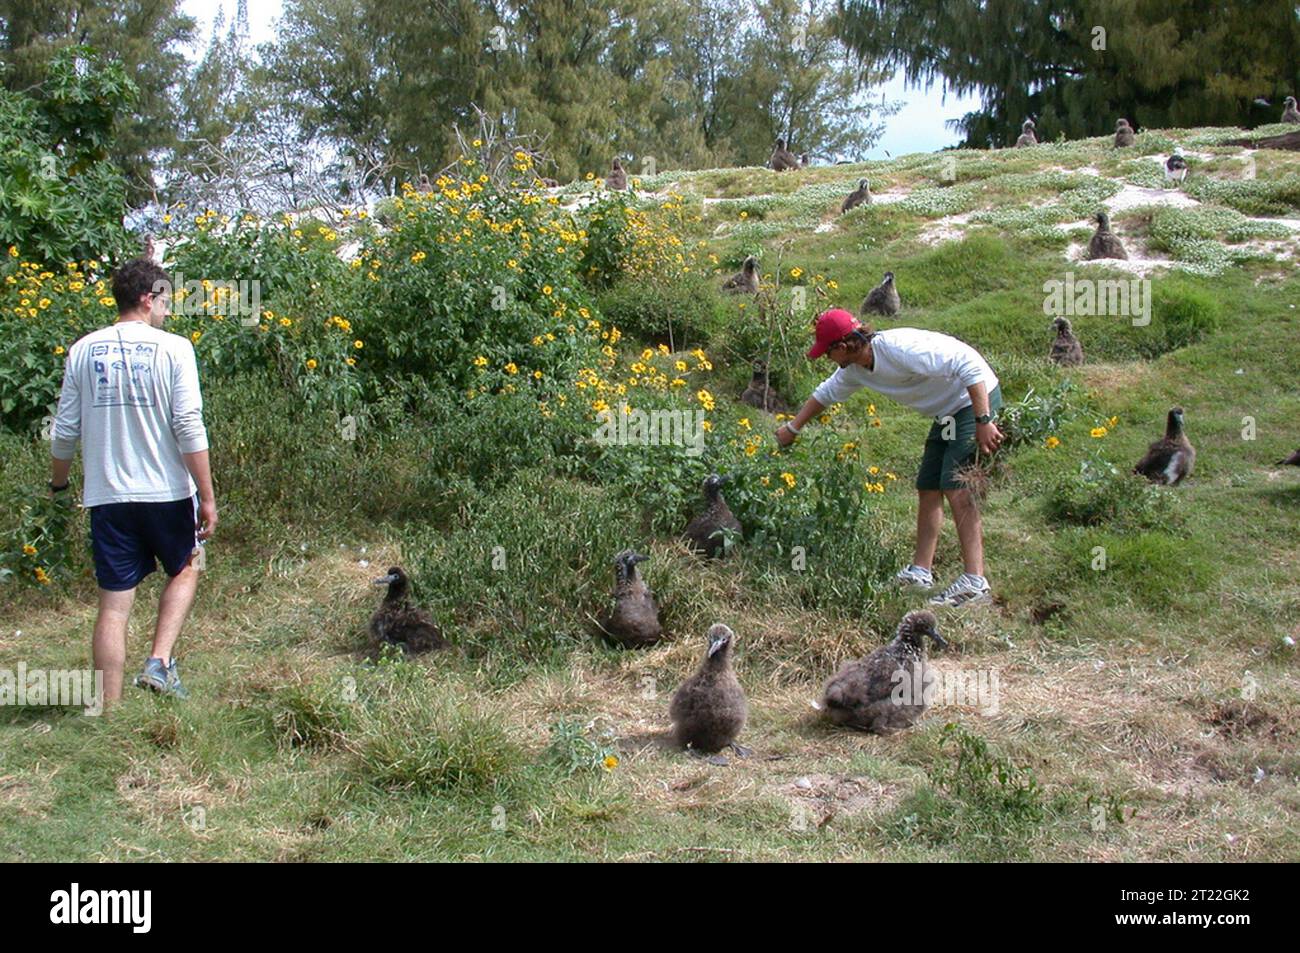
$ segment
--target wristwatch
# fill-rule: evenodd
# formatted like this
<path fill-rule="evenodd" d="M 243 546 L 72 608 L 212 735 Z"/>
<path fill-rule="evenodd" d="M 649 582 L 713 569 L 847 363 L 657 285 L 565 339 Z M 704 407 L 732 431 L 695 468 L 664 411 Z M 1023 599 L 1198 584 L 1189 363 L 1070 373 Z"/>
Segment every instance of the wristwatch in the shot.
<path fill-rule="evenodd" d="M 984 414 L 976 417 L 975 420 L 977 424 L 987 424 L 992 422 L 993 418 L 991 414 Z"/>

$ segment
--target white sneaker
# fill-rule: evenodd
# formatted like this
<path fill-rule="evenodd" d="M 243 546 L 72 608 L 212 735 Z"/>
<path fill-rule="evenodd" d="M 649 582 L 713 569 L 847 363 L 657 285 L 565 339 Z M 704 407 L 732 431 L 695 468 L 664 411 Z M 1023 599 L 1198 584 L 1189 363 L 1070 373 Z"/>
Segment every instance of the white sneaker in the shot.
<path fill-rule="evenodd" d="M 934 584 L 931 570 L 910 564 L 896 574 L 895 581 L 901 585 L 926 590 L 931 589 Z"/>
<path fill-rule="evenodd" d="M 991 590 L 985 578 L 964 572 L 956 581 L 941 593 L 931 597 L 929 602 L 936 605 L 958 606 L 991 602 Z"/>

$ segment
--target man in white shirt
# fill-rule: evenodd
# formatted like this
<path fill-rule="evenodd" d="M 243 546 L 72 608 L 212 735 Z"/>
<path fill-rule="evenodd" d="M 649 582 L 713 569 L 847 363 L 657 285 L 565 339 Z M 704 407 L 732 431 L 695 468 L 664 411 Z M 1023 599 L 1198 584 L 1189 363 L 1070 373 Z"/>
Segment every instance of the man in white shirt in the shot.
<path fill-rule="evenodd" d="M 66 492 L 78 441 L 82 446 L 84 479 L 83 504 L 90 512 L 92 548 L 100 592 L 93 644 L 95 670 L 103 671 L 105 704 L 120 699 L 125 661 L 127 623 L 139 582 L 161 562 L 169 578 L 162 591 L 151 654 L 135 684 L 175 697 L 186 698 L 172 651 L 195 597 L 199 572 L 191 559 L 216 528 L 217 518 L 194 348 L 187 338 L 161 330 L 169 311 L 172 287 L 166 273 L 150 259 L 135 259 L 124 264 L 113 274 L 112 289 L 119 311 L 116 323 L 83 336 L 69 350 L 53 433 L 51 493 Z"/>
<path fill-rule="evenodd" d="M 991 455 L 1004 440 L 992 417 L 1002 403 L 998 378 L 977 350 L 951 336 L 919 329 L 898 328 L 877 332 L 859 322 L 847 311 L 834 308 L 818 316 L 810 360 L 825 354 L 840 368 L 818 387 L 792 420 L 776 429 L 778 444 L 788 446 L 807 422 L 865 385 L 935 419 L 928 436 L 916 483 L 919 496 L 916 546 L 912 563 L 897 574 L 898 582 L 927 590 L 933 587 L 932 564 L 943 519 L 943 501 L 946 496 L 957 527 L 965 571 L 950 587 L 929 600 L 934 604 L 955 606 L 988 602 L 992 596 L 984 573 L 982 526 L 977 503 L 958 477 L 977 450 Z"/>

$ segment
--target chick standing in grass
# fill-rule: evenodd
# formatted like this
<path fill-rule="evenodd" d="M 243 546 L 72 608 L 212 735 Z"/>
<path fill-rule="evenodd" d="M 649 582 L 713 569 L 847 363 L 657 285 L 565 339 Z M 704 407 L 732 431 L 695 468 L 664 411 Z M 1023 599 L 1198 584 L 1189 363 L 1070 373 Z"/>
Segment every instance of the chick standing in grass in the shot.
<path fill-rule="evenodd" d="M 639 647 L 652 645 L 661 640 L 662 632 L 658 607 L 652 592 L 638 573 L 637 563 L 647 560 L 647 556 L 625 549 L 614 558 L 616 579 L 613 594 L 614 605 L 601 623 L 602 630 L 614 641 L 626 647 Z"/>
<path fill-rule="evenodd" d="M 627 190 L 627 177 L 625 172 L 618 157 L 614 157 L 611 164 L 611 169 L 606 179 L 606 187 L 612 190 Z"/>
<path fill-rule="evenodd" d="M 766 361 L 755 360 L 753 364 L 753 374 L 750 382 L 739 399 L 744 403 L 771 413 L 788 413 L 789 407 L 770 384 L 770 377 Z"/>
<path fill-rule="evenodd" d="M 757 260 L 752 256 L 747 256 L 743 263 L 741 271 L 729 278 L 722 286 L 724 291 L 733 294 L 757 294 L 759 287 L 759 283 L 757 271 Z"/>
<path fill-rule="evenodd" d="M 1167 180 L 1175 182 L 1180 185 L 1186 178 L 1188 171 L 1188 165 L 1180 147 L 1175 149 L 1174 153 L 1165 161 L 1165 175 Z"/>
<path fill-rule="evenodd" d="M 1108 213 L 1099 210 L 1096 214 L 1097 228 L 1090 240 L 1088 251 L 1088 260 L 1107 259 L 1120 259 L 1127 260 L 1127 254 L 1120 240 L 1111 230 Z"/>
<path fill-rule="evenodd" d="M 726 746 L 731 746 L 738 756 L 745 757 L 750 752 L 735 742 L 747 721 L 747 704 L 744 692 L 733 670 L 731 656 L 734 639 L 734 632 L 727 625 L 715 624 L 708 631 L 709 646 L 705 657 L 697 671 L 680 686 L 671 701 L 669 712 L 673 727 L 673 737 L 678 744 L 695 751 L 715 753 Z"/>
<path fill-rule="evenodd" d="M 1080 343 L 1073 333 L 1071 323 L 1067 318 L 1058 317 L 1053 320 L 1053 325 L 1056 330 L 1056 337 L 1052 343 L 1049 358 L 1055 363 L 1062 366 L 1072 366 L 1082 364 L 1084 360 L 1082 348 Z"/>
<path fill-rule="evenodd" d="M 786 148 L 786 139 L 778 139 L 769 161 L 770 168 L 776 171 L 785 171 L 799 168 L 799 159 Z"/>
<path fill-rule="evenodd" d="M 1035 125 L 1032 119 L 1026 119 L 1022 126 L 1022 132 L 1014 145 L 1018 148 L 1022 148 L 1032 146 L 1038 143 L 1035 133 Z"/>
<path fill-rule="evenodd" d="M 863 659 L 846 662 L 826 684 L 823 692 L 822 707 L 832 722 L 881 734 L 891 733 L 914 724 L 926 710 L 925 688 L 933 678 L 926 661 L 924 639 L 927 635 L 940 649 L 948 645 L 939 632 L 936 616 L 928 610 L 908 612 L 898 626 L 895 638 Z"/>
<path fill-rule="evenodd" d="M 1297 102 L 1294 96 L 1287 96 L 1284 101 L 1284 111 L 1280 121 L 1283 123 L 1289 123 L 1300 124 L 1300 110 L 1297 109 Z"/>
<path fill-rule="evenodd" d="M 721 486 L 728 479 L 717 474 L 712 474 L 704 480 L 703 489 L 708 504 L 704 512 L 692 519 L 684 531 L 684 537 L 695 551 L 713 557 L 725 555 L 728 550 L 727 539 L 729 535 L 739 536 L 742 531 L 741 524 L 732 513 L 721 493 Z"/>
<path fill-rule="evenodd" d="M 1126 119 L 1121 118 L 1117 121 L 1114 141 L 1115 147 L 1120 148 L 1131 146 L 1135 144 L 1135 135 L 1134 131 Z"/>
<path fill-rule="evenodd" d="M 409 579 L 400 567 L 390 567 L 386 575 L 373 580 L 373 585 L 388 585 L 388 591 L 381 605 L 371 618 L 370 633 L 376 649 L 386 643 L 401 647 L 408 654 L 416 654 L 435 649 L 445 648 L 448 644 L 426 612 L 409 603 Z"/>
<path fill-rule="evenodd" d="M 1187 437 L 1184 428 L 1184 415 L 1182 407 L 1175 407 L 1168 414 L 1165 436 L 1150 445 L 1147 453 L 1134 468 L 1134 472 L 1143 476 L 1154 483 L 1173 486 L 1177 484 L 1192 472 L 1196 452 Z"/>
<path fill-rule="evenodd" d="M 861 305 L 861 314 L 877 314 L 885 316 L 897 315 L 901 307 L 901 300 L 894 283 L 894 275 L 891 270 L 884 274 L 883 282 L 868 294 Z"/>
<path fill-rule="evenodd" d="M 858 187 L 843 200 L 841 208 L 841 215 L 860 205 L 871 203 L 871 195 L 867 178 L 861 178 L 858 183 Z"/>

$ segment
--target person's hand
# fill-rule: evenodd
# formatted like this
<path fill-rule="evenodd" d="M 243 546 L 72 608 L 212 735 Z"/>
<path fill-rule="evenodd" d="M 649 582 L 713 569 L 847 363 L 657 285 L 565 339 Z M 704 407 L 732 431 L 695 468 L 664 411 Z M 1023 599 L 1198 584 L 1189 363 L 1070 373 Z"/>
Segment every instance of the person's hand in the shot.
<path fill-rule="evenodd" d="M 976 433 L 976 442 L 981 452 L 987 455 L 992 455 L 1002 444 L 1004 436 L 993 422 L 982 424 L 977 424 Z"/>
<path fill-rule="evenodd" d="M 218 515 L 215 500 L 200 500 L 196 528 L 199 540 L 206 540 L 212 536 L 218 522 Z"/>
<path fill-rule="evenodd" d="M 782 447 L 787 447 L 795 441 L 796 435 L 783 423 L 775 430 L 775 437 L 778 443 Z"/>

